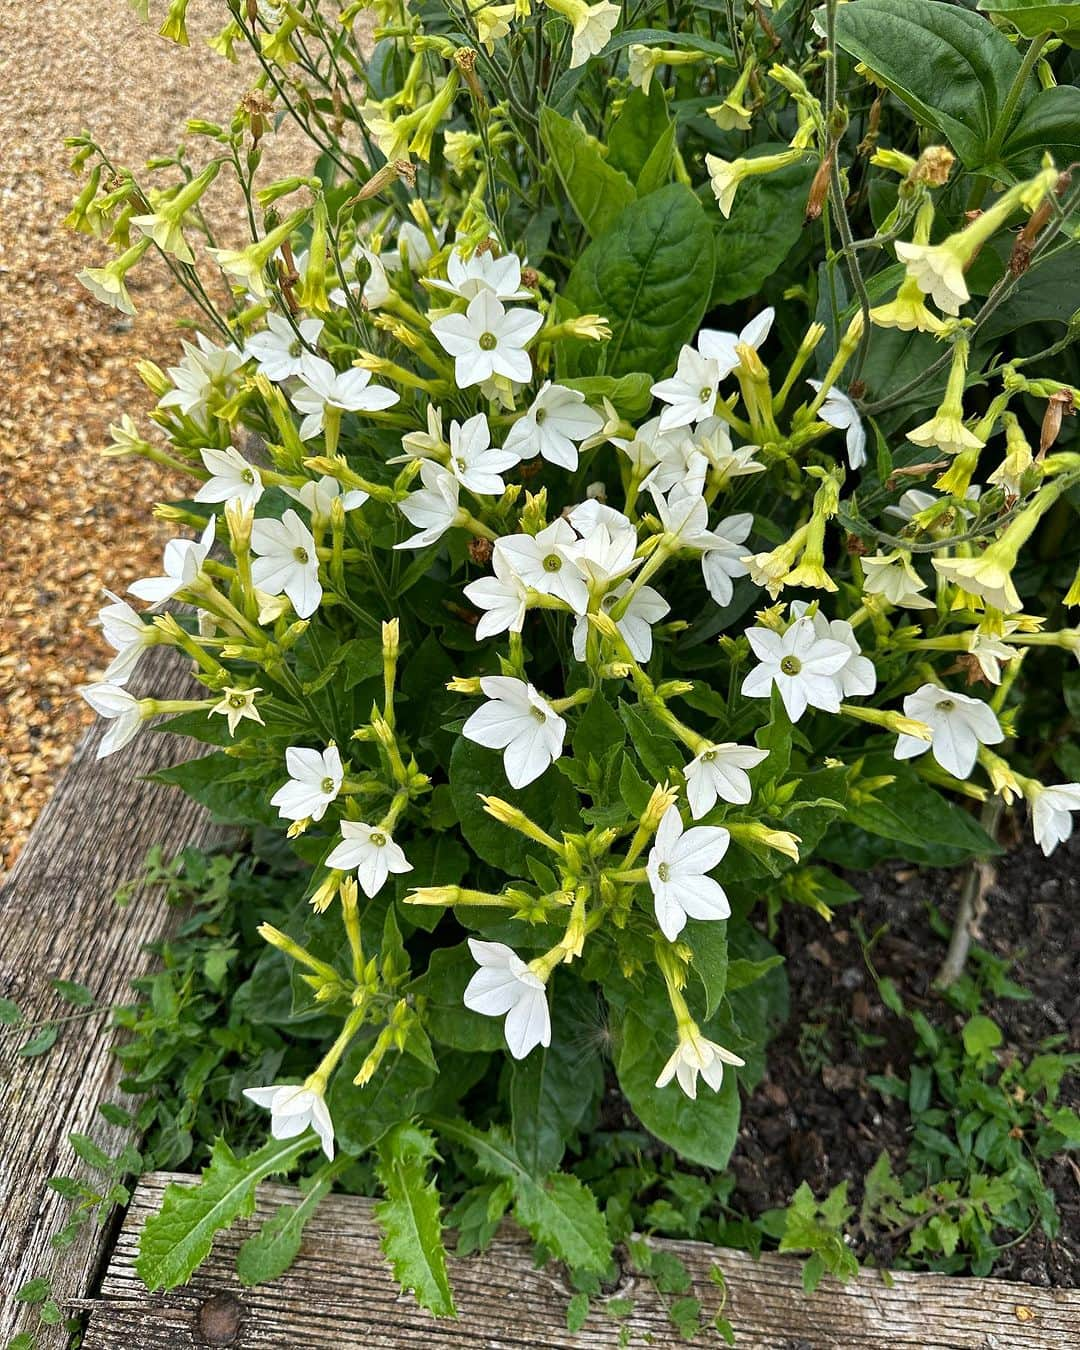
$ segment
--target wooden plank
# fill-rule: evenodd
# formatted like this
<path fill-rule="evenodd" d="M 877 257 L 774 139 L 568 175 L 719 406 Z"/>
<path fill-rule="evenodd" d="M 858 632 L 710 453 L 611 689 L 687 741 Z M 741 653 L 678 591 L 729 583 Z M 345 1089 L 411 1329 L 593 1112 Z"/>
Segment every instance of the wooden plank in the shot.
<path fill-rule="evenodd" d="M 49 987 L 53 977 L 82 981 L 104 1005 L 130 1000 L 130 981 L 151 968 L 143 945 L 164 935 L 180 916 L 137 891 L 126 910 L 112 902 L 117 887 L 139 873 L 149 848 L 159 843 L 168 855 L 189 844 L 216 844 L 226 833 L 211 825 L 204 811 L 172 788 L 137 781 L 140 776 L 196 754 L 202 748 L 173 736 L 143 733 L 126 749 L 100 762 L 95 758 L 102 727 L 90 730 L 39 820 L 0 897 L 0 995 L 13 999 L 34 1021 L 71 1011 Z M 107 1012 L 65 1025 L 54 1048 L 43 1058 L 25 1059 L 16 1053 L 25 1036 L 6 1034 L 0 1045 L 0 1347 L 18 1331 L 35 1326 L 37 1317 L 10 1297 L 25 1281 L 37 1276 L 51 1277 L 59 1300 L 83 1295 L 103 1263 L 105 1233 L 88 1230 L 61 1254 L 52 1249 L 49 1238 L 66 1222 L 68 1204 L 44 1185 L 48 1177 L 81 1169 L 66 1139 L 71 1131 L 90 1132 L 106 1148 L 119 1149 L 125 1132 L 107 1126 L 95 1110 L 120 1079 L 120 1066 L 108 1049 L 112 1040 Z M 169 648 L 156 647 L 145 656 L 132 686 L 137 694 L 185 697 L 190 686 L 182 658 Z M 40 1350 L 67 1345 L 66 1336 L 58 1330 L 39 1335 Z"/>
<path fill-rule="evenodd" d="M 194 1350 L 207 1346 L 232 1346 L 240 1350 L 452 1350 L 474 1346 L 492 1350 L 591 1350 L 682 1345 L 650 1283 L 627 1272 L 610 1294 L 633 1299 L 634 1311 L 622 1324 L 595 1312 L 575 1336 L 564 1327 L 569 1288 L 558 1266 L 535 1269 L 528 1237 L 505 1224 L 486 1253 L 450 1263 L 460 1318 L 436 1322 L 397 1289 L 380 1250 L 370 1199 L 329 1196 L 308 1224 L 300 1254 L 289 1272 L 271 1284 L 245 1290 L 235 1277 L 235 1251 L 256 1224 L 246 1220 L 220 1236 L 210 1257 L 188 1285 L 166 1294 L 149 1295 L 133 1270 L 141 1225 L 158 1207 L 166 1183 L 192 1178 L 154 1173 L 139 1183 L 97 1299 L 87 1303 L 90 1321 L 82 1350 Z M 659 1241 L 656 1245 L 678 1254 L 693 1276 L 696 1293 L 711 1313 L 719 1304 L 719 1291 L 708 1275 L 714 1263 L 722 1267 L 729 1289 L 728 1311 L 740 1350 L 1064 1350 L 1080 1345 L 1080 1294 L 1004 1282 L 897 1273 L 891 1289 L 872 1271 L 845 1287 L 826 1279 L 814 1295 L 803 1294 L 799 1261 L 773 1254 L 754 1261 L 748 1254 L 689 1242 Z M 256 1217 L 265 1217 L 281 1203 L 295 1203 L 299 1193 L 290 1187 L 266 1183 L 258 1189 Z"/>

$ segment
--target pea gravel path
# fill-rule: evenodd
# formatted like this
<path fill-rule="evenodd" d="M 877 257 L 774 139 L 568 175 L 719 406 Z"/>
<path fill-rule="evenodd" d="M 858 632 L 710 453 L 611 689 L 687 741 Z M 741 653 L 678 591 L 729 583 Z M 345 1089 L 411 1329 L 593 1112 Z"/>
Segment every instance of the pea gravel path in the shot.
<path fill-rule="evenodd" d="M 121 163 L 139 167 L 149 154 L 174 147 L 191 115 L 227 122 L 240 95 L 249 87 L 250 69 L 228 64 L 206 49 L 202 39 L 222 26 L 228 13 L 224 0 L 191 0 L 188 15 L 191 48 L 178 48 L 156 36 L 166 5 L 152 0 L 153 25 L 142 23 L 126 0 L 5 0 L 0 7 L 0 666 L 0 880 L 11 865 L 89 718 L 74 688 L 100 675 L 109 655 L 92 623 L 106 585 L 120 593 L 132 579 L 152 569 L 168 531 L 150 515 L 151 504 L 170 490 L 156 466 L 100 458 L 109 425 L 126 410 L 138 419 L 152 404 L 132 366 L 143 355 L 167 365 L 179 354 L 176 295 L 157 261 L 139 269 L 132 291 L 139 313 L 132 321 L 93 302 L 73 278 L 79 268 L 109 260 L 105 245 L 61 226 L 75 188 L 62 137 L 88 127 Z"/>

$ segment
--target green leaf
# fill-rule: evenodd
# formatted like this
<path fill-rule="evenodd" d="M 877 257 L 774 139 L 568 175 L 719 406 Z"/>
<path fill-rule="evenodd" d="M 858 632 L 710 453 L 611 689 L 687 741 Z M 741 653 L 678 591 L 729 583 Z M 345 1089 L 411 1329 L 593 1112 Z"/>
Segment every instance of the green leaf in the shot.
<path fill-rule="evenodd" d="M 566 1311 L 566 1321 L 567 1331 L 574 1336 L 582 1329 L 588 1317 L 590 1306 L 589 1295 L 583 1291 L 578 1291 L 569 1300 Z"/>
<path fill-rule="evenodd" d="M 390 1051 L 375 1075 L 363 1088 L 352 1082 L 374 1044 L 378 1031 L 376 1027 L 366 1027 L 353 1041 L 331 1083 L 327 1099 L 342 1151 L 358 1154 L 372 1147 L 392 1128 L 415 1111 L 422 1097 L 435 1083 L 437 1068 L 410 1052 L 408 1041 L 404 1051 Z"/>
<path fill-rule="evenodd" d="M 1044 153 L 1049 152 L 1061 170 L 1080 156 L 1080 89 L 1071 83 L 1041 90 L 1025 105 L 1007 137 L 1001 153 L 1001 160 L 1012 175 L 1023 176 L 1034 173 L 1039 169 Z"/>
<path fill-rule="evenodd" d="M 713 280 L 714 258 L 713 232 L 695 194 L 679 183 L 660 188 L 622 210 L 607 233 L 587 246 L 572 270 L 564 293 L 579 311 L 603 314 L 612 329 L 612 338 L 601 350 L 605 373 L 618 375 L 647 370 L 658 380 L 673 368 L 681 346 L 692 339 L 705 312 Z"/>
<path fill-rule="evenodd" d="M 512 1064 L 510 1096 L 514 1149 L 524 1165 L 536 1177 L 542 1177 L 560 1166 L 568 1139 L 579 1126 L 603 1090 L 603 1073 L 597 1046 L 585 1040 L 588 1028 L 596 1022 L 596 999 L 589 987 L 569 973 L 557 973 L 551 995 L 552 1015 L 551 1047 L 538 1047 L 525 1058 Z"/>
<path fill-rule="evenodd" d="M 18 1052 L 20 1056 L 29 1058 L 37 1056 L 46 1052 L 54 1045 L 58 1035 L 58 1027 L 51 1023 L 45 1025 L 32 1037 L 19 1048 Z"/>
<path fill-rule="evenodd" d="M 37 1277 L 23 1284 L 16 1292 L 14 1296 L 16 1301 L 27 1304 L 34 1305 L 42 1303 L 48 1298 L 51 1292 L 51 1281 L 43 1277 Z"/>
<path fill-rule="evenodd" d="M 1050 32 L 1063 39 L 1070 47 L 1080 47 L 1080 4 L 1075 0 L 1059 0 L 1055 3 L 1047 3 L 1043 0 L 978 0 L 977 9 L 982 12 L 992 14 L 1005 19 L 1015 27 L 1021 35 L 1030 39 L 1040 36 L 1043 32 Z"/>
<path fill-rule="evenodd" d="M 806 200 L 816 168 L 810 160 L 804 163 L 796 163 L 769 174 L 749 177 L 740 186 L 728 218 L 723 218 L 714 202 L 709 204 L 707 215 L 714 232 L 716 262 L 710 306 L 732 303 L 757 294 L 763 285 L 779 268 L 804 231 Z M 753 149 L 748 157 L 778 150 L 781 146 L 765 144 Z"/>
<path fill-rule="evenodd" d="M 968 170 L 982 167 L 1004 103 L 1021 65 L 1021 56 L 1003 34 L 968 9 L 934 0 L 857 0 L 836 9 L 836 37 L 838 45 L 864 63 L 876 77 L 906 103 L 917 119 L 946 138 Z"/>
<path fill-rule="evenodd" d="M 61 979 L 53 979 L 51 983 L 54 990 L 66 1001 L 76 1007 L 90 1007 L 94 1002 L 94 995 L 84 984 Z"/>
<path fill-rule="evenodd" d="M 591 404 L 597 404 L 606 397 L 621 415 L 633 421 L 645 416 L 651 407 L 653 399 L 651 392 L 652 376 L 642 372 L 633 372 L 616 378 L 609 375 L 586 376 L 570 378 L 560 378 L 560 383 L 584 394 L 587 402 Z"/>
<path fill-rule="evenodd" d="M 450 765 L 450 788 L 465 840 L 479 857 L 510 875 L 527 876 L 526 853 L 523 837 L 512 829 L 494 820 L 484 809 L 479 794 L 497 796 L 523 811 L 531 820 L 558 836 L 564 827 L 579 826 L 577 794 L 563 776 L 552 770 L 523 790 L 512 789 L 507 782 L 501 755 L 459 737 L 453 748 Z"/>
<path fill-rule="evenodd" d="M 265 1283 L 278 1277 L 290 1267 L 300 1249 L 304 1228 L 323 1198 L 332 1190 L 335 1170 L 342 1170 L 338 1164 L 327 1164 L 320 1171 L 298 1205 L 281 1205 L 272 1217 L 266 1220 L 258 1232 L 244 1241 L 237 1254 L 237 1274 L 242 1284 L 249 1286 Z"/>
<path fill-rule="evenodd" d="M 638 198 L 643 197 L 665 185 L 670 181 L 676 148 L 676 125 L 672 121 L 655 145 L 635 182 Z"/>
<path fill-rule="evenodd" d="M 982 1057 L 1002 1044 L 1003 1034 L 997 1023 L 987 1016 L 979 1014 L 970 1018 L 963 1028 L 962 1037 L 965 1050 L 968 1055 L 974 1058 Z"/>
<path fill-rule="evenodd" d="M 705 1019 L 710 1018 L 717 1009 L 728 986 L 729 974 L 727 943 L 727 922 L 688 920 L 680 938 L 692 951 L 692 967 L 702 984 L 705 995 Z"/>
<path fill-rule="evenodd" d="M 147 1220 L 140 1236 L 136 1272 L 149 1290 L 171 1289 L 187 1281 L 210 1252 L 215 1234 L 241 1217 L 250 1217 L 254 1210 L 255 1185 L 267 1176 L 287 1171 L 299 1156 L 317 1146 L 317 1138 L 310 1131 L 294 1139 L 269 1141 L 263 1148 L 240 1160 L 222 1139 L 214 1143 L 211 1163 L 195 1186 L 170 1183 L 164 1193 L 161 1210 Z"/>
<path fill-rule="evenodd" d="M 457 1316 L 448 1276 L 446 1252 L 443 1241 L 439 1191 L 428 1173 L 428 1163 L 436 1156 L 434 1139 L 428 1132 L 406 1122 L 393 1130 L 381 1143 L 376 1171 L 387 1197 L 375 1206 L 375 1215 L 383 1234 L 381 1244 L 401 1288 L 412 1291 L 421 1305 L 437 1316 Z"/>
<path fill-rule="evenodd" d="M 431 1122 L 439 1133 L 466 1146 L 473 1152 L 482 1171 L 487 1175 L 509 1181 L 513 1190 L 516 1217 L 535 1239 L 575 1271 L 604 1274 L 611 1263 L 611 1246 L 604 1219 L 591 1192 L 575 1177 L 558 1173 L 543 1181 L 536 1180 L 524 1165 L 502 1130 L 496 1126 L 485 1133 L 461 1121 L 436 1120 Z"/>
<path fill-rule="evenodd" d="M 6 998 L 0 998 L 0 1025 L 8 1026 L 17 1024 L 22 1018 L 21 1010 L 15 1002 Z"/>
<path fill-rule="evenodd" d="M 625 739 L 624 727 L 618 715 L 601 693 L 597 693 L 589 702 L 579 720 L 572 737 L 572 747 L 575 758 L 586 760 L 591 756 L 602 763 L 610 754 L 612 750 L 621 748 Z"/>
<path fill-rule="evenodd" d="M 69 1136 L 69 1141 L 77 1157 L 93 1169 L 108 1172 L 112 1170 L 113 1162 L 109 1155 L 92 1139 L 88 1136 L 74 1131 Z"/>
<path fill-rule="evenodd" d="M 540 134 L 572 207 L 591 237 L 595 238 L 605 232 L 622 209 L 634 200 L 636 194 L 631 180 L 605 160 L 601 144 L 576 123 L 561 116 L 548 106 L 540 111 Z"/>
<path fill-rule="evenodd" d="M 159 771 L 151 776 L 151 781 L 180 787 L 185 793 L 206 807 L 217 823 L 246 826 L 261 825 L 276 826 L 279 822 L 276 809 L 271 806 L 265 776 L 254 771 L 252 765 L 239 765 L 235 759 L 219 751 Z"/>
<path fill-rule="evenodd" d="M 655 79 L 647 96 L 640 88 L 633 88 L 624 101 L 618 116 L 613 122 L 607 141 L 609 163 L 624 174 L 630 182 L 637 182 L 657 145 L 674 124 L 671 120 L 661 81 Z"/>
<path fill-rule="evenodd" d="M 737 1134 L 740 1110 L 735 1070 L 727 1067 L 720 1091 L 715 1093 L 700 1079 L 697 1100 L 689 1100 L 674 1081 L 663 1088 L 656 1087 L 656 1080 L 676 1045 L 674 1020 L 662 986 L 651 988 L 631 1001 L 621 1021 L 616 1070 L 620 1086 L 636 1116 L 651 1133 L 678 1152 L 684 1160 L 720 1170 L 727 1165 Z"/>

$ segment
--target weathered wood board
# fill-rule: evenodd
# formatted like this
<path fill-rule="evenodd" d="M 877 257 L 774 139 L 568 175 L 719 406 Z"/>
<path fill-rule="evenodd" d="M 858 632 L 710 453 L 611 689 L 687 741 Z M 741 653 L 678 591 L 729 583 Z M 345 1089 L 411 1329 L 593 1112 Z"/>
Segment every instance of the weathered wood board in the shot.
<path fill-rule="evenodd" d="M 456 1346 L 487 1350 L 589 1350 L 683 1346 L 649 1284 L 628 1274 L 613 1293 L 634 1300 L 634 1312 L 621 1323 L 595 1312 L 577 1335 L 566 1332 L 565 1309 L 570 1291 L 558 1267 L 534 1268 L 529 1238 L 505 1224 L 486 1253 L 450 1263 L 460 1318 L 436 1322 L 397 1290 L 381 1252 L 370 1199 L 329 1196 L 307 1225 L 300 1254 L 289 1272 L 269 1285 L 244 1289 L 235 1277 L 235 1251 L 256 1224 L 247 1220 L 219 1237 L 212 1254 L 189 1285 L 165 1294 L 148 1295 L 133 1269 L 142 1223 L 159 1205 L 165 1184 L 185 1177 L 154 1173 L 140 1181 L 97 1298 L 86 1303 L 90 1319 L 83 1350 L 194 1350 L 209 1346 L 231 1346 L 238 1350 L 453 1350 Z M 1066 1350 L 1080 1346 L 1080 1293 L 1037 1289 L 1013 1283 L 897 1273 L 891 1289 L 872 1271 L 844 1288 L 827 1279 L 813 1296 L 802 1293 L 800 1261 L 773 1254 L 760 1259 L 694 1242 L 658 1242 L 679 1255 L 693 1275 L 696 1292 L 711 1313 L 721 1296 L 708 1274 L 715 1263 L 725 1272 L 729 1293 L 727 1313 L 735 1329 L 737 1350 Z M 256 1219 L 300 1197 L 294 1188 L 266 1183 L 258 1189 Z"/>
<path fill-rule="evenodd" d="M 145 733 L 123 751 L 101 762 L 95 758 L 102 730 L 98 725 L 83 740 L 0 895 L 0 995 L 14 999 L 34 1021 L 73 1012 L 50 988 L 55 977 L 87 984 L 101 1005 L 130 1000 L 130 981 L 150 968 L 143 945 L 164 935 L 174 919 L 156 898 L 137 893 L 123 912 L 112 901 L 118 885 L 137 875 L 150 848 L 158 843 L 167 855 L 189 844 L 211 844 L 225 838 L 200 808 L 173 789 L 138 781 L 141 776 L 197 753 L 198 747 L 172 736 Z M 90 1133 L 105 1149 L 120 1147 L 123 1132 L 108 1126 L 95 1111 L 122 1075 L 110 1047 L 109 1016 L 105 1011 L 63 1025 L 56 1045 L 42 1058 L 21 1058 L 17 1052 L 29 1035 L 8 1032 L 0 1038 L 0 1347 L 18 1331 L 35 1326 L 38 1317 L 11 1297 L 26 1280 L 43 1275 L 53 1280 L 58 1301 L 85 1293 L 102 1265 L 107 1234 L 87 1228 L 77 1242 L 58 1254 L 49 1238 L 65 1224 L 69 1205 L 45 1186 L 48 1176 L 81 1170 L 67 1141 L 70 1131 Z M 146 655 L 132 687 L 138 694 L 184 696 L 183 659 L 161 646 Z M 39 1335 L 40 1350 L 67 1345 L 66 1335 L 59 1328 Z"/>

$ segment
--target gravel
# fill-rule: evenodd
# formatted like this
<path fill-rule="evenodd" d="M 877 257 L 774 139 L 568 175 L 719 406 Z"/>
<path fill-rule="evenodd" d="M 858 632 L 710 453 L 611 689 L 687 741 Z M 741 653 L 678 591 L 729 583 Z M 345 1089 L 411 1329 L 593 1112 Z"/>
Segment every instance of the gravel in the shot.
<path fill-rule="evenodd" d="M 7 0 L 0 8 L 0 384 L 0 503 L 3 513 L 0 583 L 0 880 L 11 865 L 90 717 L 74 688 L 101 675 L 110 653 L 92 624 L 106 585 L 119 593 L 136 577 L 154 569 L 167 529 L 150 515 L 153 501 L 171 494 L 166 476 L 152 464 L 101 459 L 109 427 L 125 410 L 139 421 L 153 403 L 132 368 L 145 355 L 167 365 L 180 353 L 177 320 L 185 315 L 163 265 L 147 256 L 131 289 L 139 315 L 128 318 L 95 303 L 73 278 L 80 268 L 108 261 L 106 245 L 61 225 L 80 183 L 69 172 L 63 137 L 89 128 L 119 163 L 139 167 L 148 155 L 173 148 L 190 116 L 226 122 L 252 78 L 249 66 L 227 64 L 202 42 L 228 18 L 224 0 L 191 0 L 187 18 L 192 46 L 182 49 L 163 40 L 121 0 Z M 151 8 L 159 24 L 166 5 L 154 0 Z M 280 168 L 285 145 L 267 155 Z"/>

